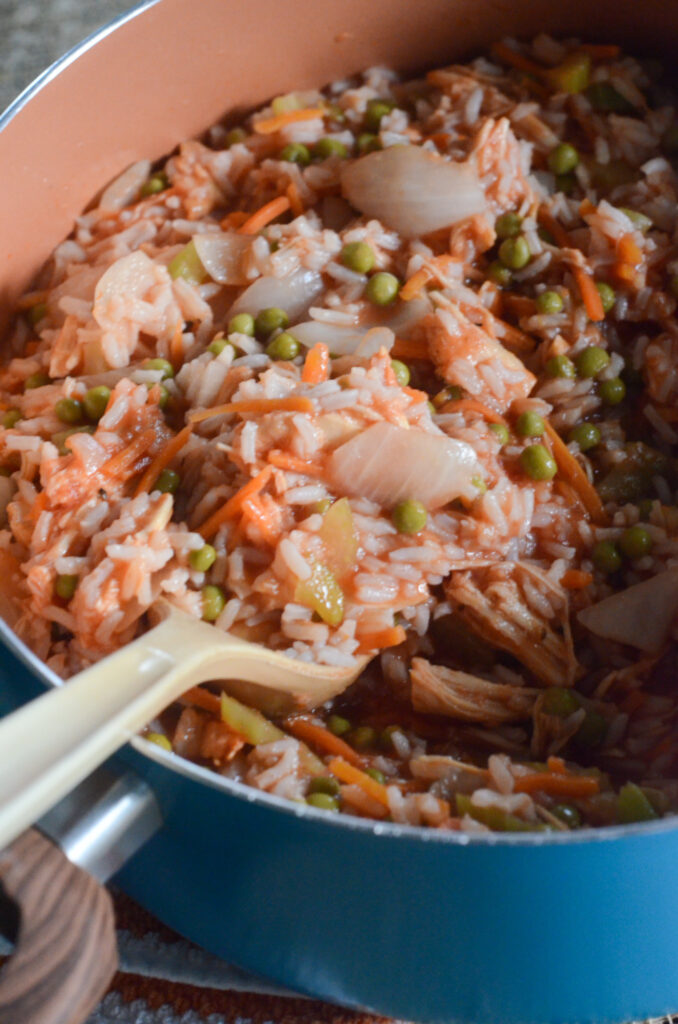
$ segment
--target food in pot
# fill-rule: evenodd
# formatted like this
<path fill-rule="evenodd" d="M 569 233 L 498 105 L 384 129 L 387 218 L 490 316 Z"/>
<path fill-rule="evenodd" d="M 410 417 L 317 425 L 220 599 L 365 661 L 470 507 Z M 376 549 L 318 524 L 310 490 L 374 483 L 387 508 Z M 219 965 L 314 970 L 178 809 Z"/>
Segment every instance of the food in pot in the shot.
<path fill-rule="evenodd" d="M 239 124 L 218 125 L 159 164 L 143 160 L 126 170 L 83 215 L 20 303 L 0 380 L 4 591 L 18 609 L 17 633 L 65 678 L 115 650 L 148 627 L 148 611 L 161 595 L 195 617 L 308 661 L 347 667 L 365 653 L 375 658 L 358 682 L 332 704 L 273 720 L 215 685 L 195 689 L 151 726 L 147 739 L 250 785 L 322 810 L 469 832 L 557 830 L 655 819 L 678 808 L 675 678 L 678 581 L 678 394 L 677 112 L 658 72 L 610 47 L 539 37 L 531 44 L 501 43 L 487 56 L 406 82 L 381 67 L 324 90 L 283 94 Z"/>

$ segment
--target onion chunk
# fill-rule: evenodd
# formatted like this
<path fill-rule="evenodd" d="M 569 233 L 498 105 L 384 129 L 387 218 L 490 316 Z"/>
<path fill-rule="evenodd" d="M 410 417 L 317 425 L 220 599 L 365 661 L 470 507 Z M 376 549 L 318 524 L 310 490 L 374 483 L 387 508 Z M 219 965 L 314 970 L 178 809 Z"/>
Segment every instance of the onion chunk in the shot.
<path fill-rule="evenodd" d="M 678 569 L 672 568 L 615 594 L 579 612 L 577 617 L 581 624 L 596 635 L 650 653 L 658 653 L 668 639 L 675 616 L 678 599 Z"/>

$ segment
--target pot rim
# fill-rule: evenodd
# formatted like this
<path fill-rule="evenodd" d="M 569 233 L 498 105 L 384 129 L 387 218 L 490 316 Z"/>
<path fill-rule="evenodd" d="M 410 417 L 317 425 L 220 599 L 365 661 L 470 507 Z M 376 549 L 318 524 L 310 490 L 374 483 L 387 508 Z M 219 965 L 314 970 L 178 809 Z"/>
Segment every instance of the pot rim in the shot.
<path fill-rule="evenodd" d="M 343 814 L 332 815 L 308 805 L 295 803 L 227 778 L 163 749 L 137 735 L 128 743 L 139 753 L 167 769 L 185 776 L 201 784 L 254 804 L 260 804 L 272 811 L 310 820 L 328 827 L 366 833 L 389 840 L 470 846 L 545 847 L 610 842 L 647 836 L 655 836 L 678 831 L 678 814 L 650 822 L 557 832 L 523 833 L 466 833 L 377 821 Z M 108 22 L 72 47 L 28 84 L 0 115 L 1 133 L 28 103 L 72 63 L 119 28 L 147 10 L 159 4 L 163 0 L 142 0 L 137 5 Z M 65 682 L 22 642 L 6 622 L 0 617 L 0 643 L 8 648 L 36 676 L 49 686 L 60 686 Z"/>

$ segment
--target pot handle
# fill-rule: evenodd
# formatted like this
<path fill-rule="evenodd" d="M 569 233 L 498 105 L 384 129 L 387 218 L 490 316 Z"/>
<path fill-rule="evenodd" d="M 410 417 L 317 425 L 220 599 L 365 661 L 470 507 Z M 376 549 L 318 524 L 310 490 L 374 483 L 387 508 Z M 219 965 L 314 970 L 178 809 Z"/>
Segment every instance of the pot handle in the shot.
<path fill-rule="evenodd" d="M 112 903 L 107 891 L 86 872 L 70 863 L 62 852 L 35 829 L 30 829 L 0 854 L 0 881 L 6 895 L 13 903 L 16 938 L 15 952 L 0 973 L 0 1024 L 83 1024 L 107 989 L 117 967 L 116 935 Z"/>

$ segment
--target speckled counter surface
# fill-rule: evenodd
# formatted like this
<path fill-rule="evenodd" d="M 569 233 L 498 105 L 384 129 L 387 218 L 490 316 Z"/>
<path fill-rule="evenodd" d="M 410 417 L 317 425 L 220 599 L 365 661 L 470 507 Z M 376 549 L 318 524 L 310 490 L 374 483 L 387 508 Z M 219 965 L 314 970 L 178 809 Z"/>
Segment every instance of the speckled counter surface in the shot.
<path fill-rule="evenodd" d="M 136 5 L 130 0 L 0 0 L 0 111 L 4 109 L 18 93 L 51 63 L 95 30 Z"/>

